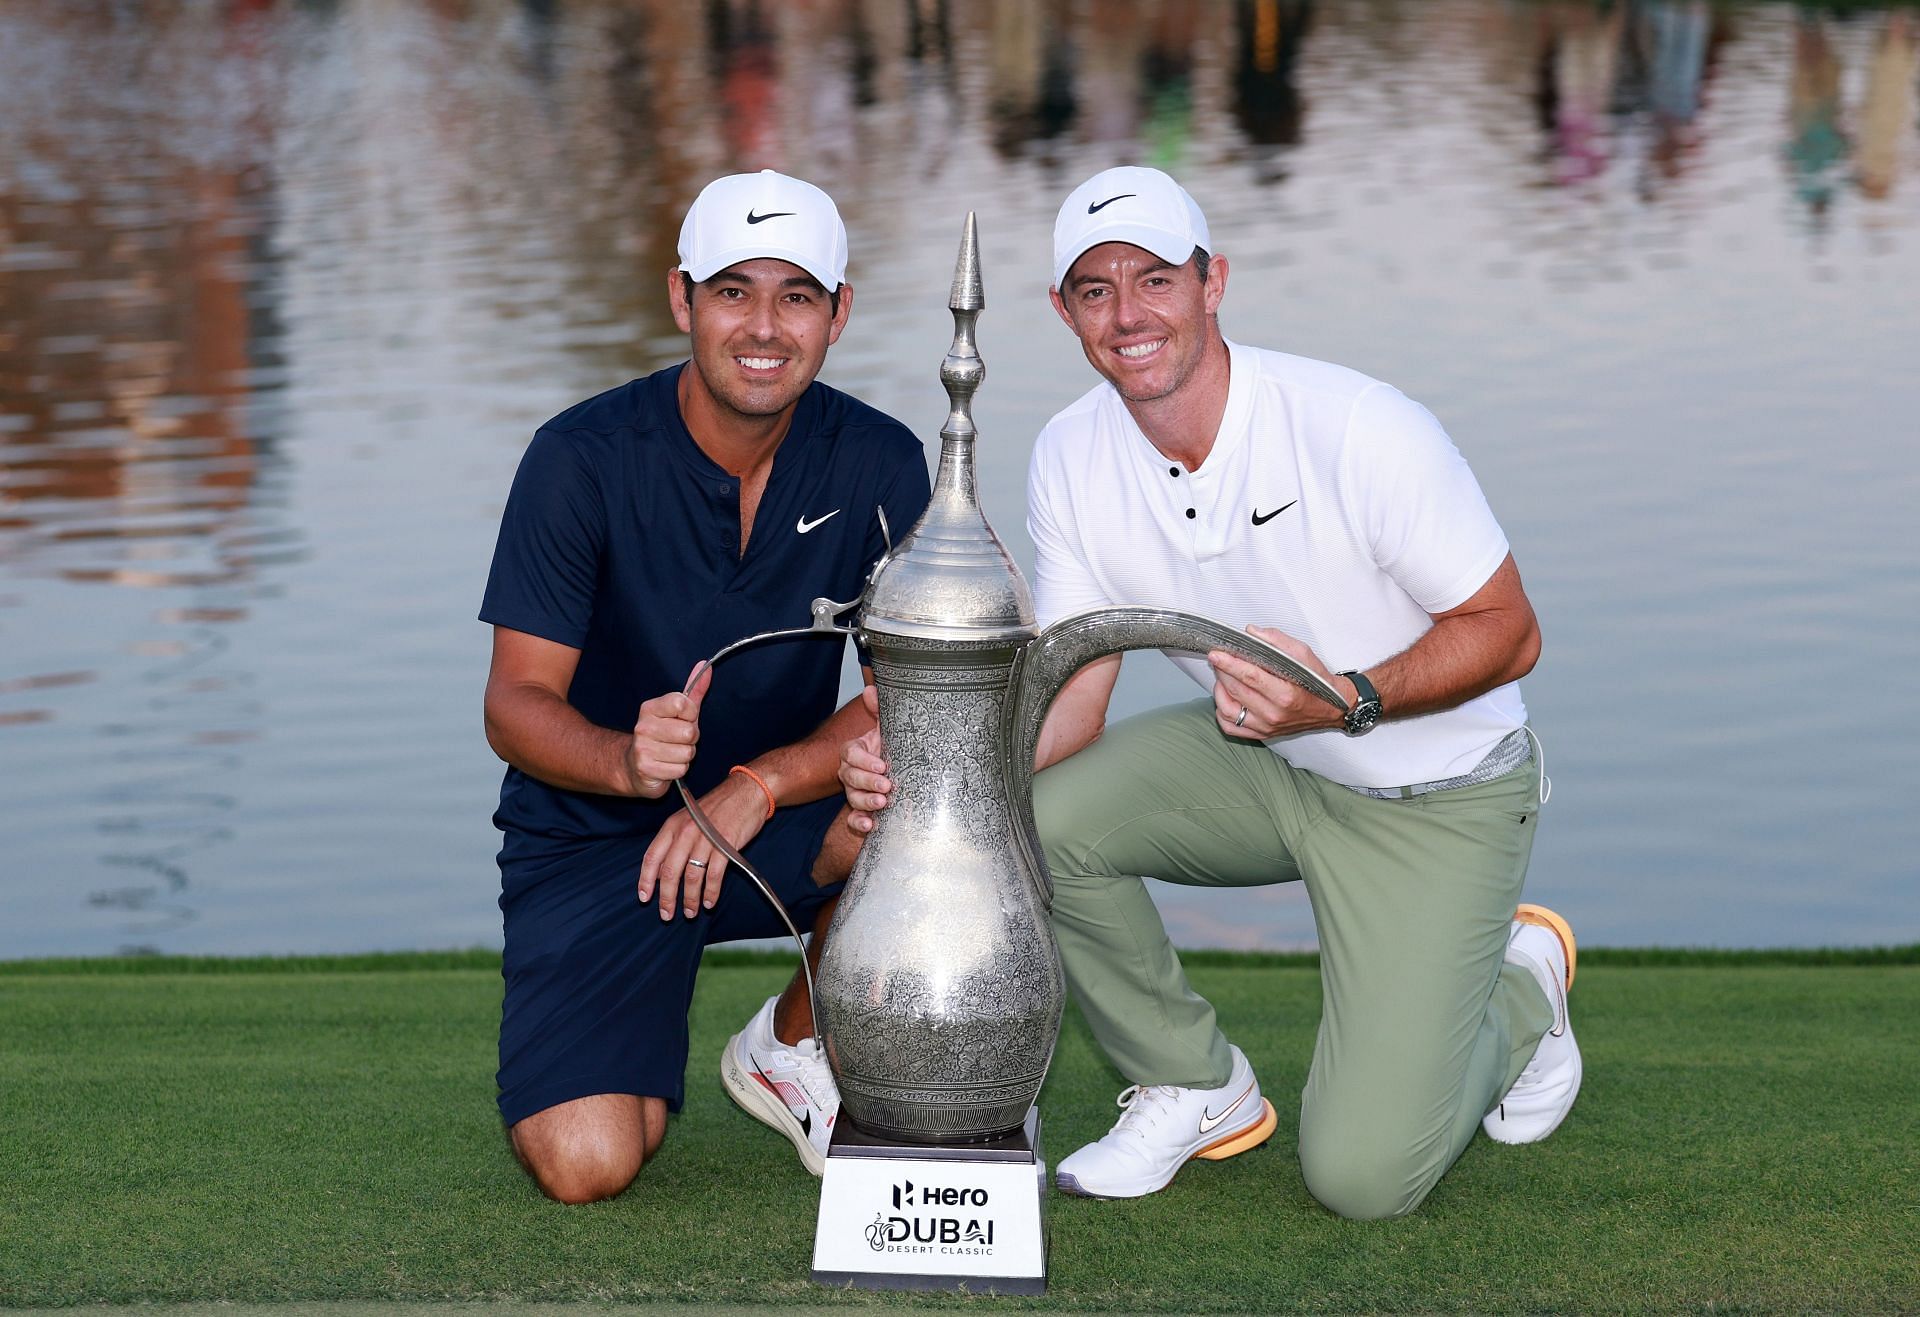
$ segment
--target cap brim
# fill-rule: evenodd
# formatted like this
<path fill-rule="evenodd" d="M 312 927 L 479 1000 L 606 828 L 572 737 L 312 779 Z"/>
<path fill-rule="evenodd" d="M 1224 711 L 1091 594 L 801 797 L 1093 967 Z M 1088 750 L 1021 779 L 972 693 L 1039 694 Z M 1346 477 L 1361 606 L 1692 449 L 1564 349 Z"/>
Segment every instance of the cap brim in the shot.
<path fill-rule="evenodd" d="M 1183 265 L 1190 259 L 1196 243 L 1190 236 L 1183 237 L 1160 227 L 1124 224 L 1110 224 L 1090 234 L 1057 263 L 1052 284 L 1057 288 L 1062 287 L 1069 271 L 1079 258 L 1094 247 L 1112 242 L 1124 243 L 1140 247 L 1170 264 Z"/>
<path fill-rule="evenodd" d="M 755 259 L 777 259 L 786 261 L 804 270 L 830 292 L 835 291 L 843 280 L 802 254 L 791 250 L 765 244 L 754 245 L 721 252 L 702 262 L 694 264 L 683 264 L 680 268 L 696 282 L 702 282 L 732 265 Z"/>

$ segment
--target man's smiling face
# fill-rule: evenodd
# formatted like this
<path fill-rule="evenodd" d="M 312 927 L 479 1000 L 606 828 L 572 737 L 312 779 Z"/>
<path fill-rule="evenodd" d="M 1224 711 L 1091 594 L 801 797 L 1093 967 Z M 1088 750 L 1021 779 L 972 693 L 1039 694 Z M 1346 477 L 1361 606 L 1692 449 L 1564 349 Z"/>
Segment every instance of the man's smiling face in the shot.
<path fill-rule="evenodd" d="M 1200 364 L 1214 330 L 1212 320 L 1225 290 L 1225 258 L 1214 257 L 1203 281 L 1192 258 L 1178 267 L 1131 243 L 1109 242 L 1090 249 L 1073 262 L 1061 287 L 1051 293 L 1056 310 L 1081 342 L 1089 362 L 1129 402 L 1150 402 L 1176 393 Z"/>
<path fill-rule="evenodd" d="M 851 289 L 843 284 L 836 305 L 816 279 L 794 264 L 774 258 L 760 258 L 729 266 L 689 290 L 678 271 L 670 276 L 670 298 L 675 321 L 691 337 L 692 361 L 706 392 L 723 408 L 745 417 L 772 416 L 792 406 L 817 376 L 828 349 L 843 329 L 851 303 Z"/>

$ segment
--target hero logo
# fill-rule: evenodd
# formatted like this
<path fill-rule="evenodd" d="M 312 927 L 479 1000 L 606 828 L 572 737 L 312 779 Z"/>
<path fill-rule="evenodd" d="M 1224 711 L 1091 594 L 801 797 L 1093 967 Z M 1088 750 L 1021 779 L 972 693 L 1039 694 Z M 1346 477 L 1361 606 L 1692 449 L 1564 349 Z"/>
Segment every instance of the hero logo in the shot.
<path fill-rule="evenodd" d="M 892 1187 L 892 1203 L 895 1211 L 915 1205 L 917 1192 L 919 1203 L 926 1206 L 985 1206 L 990 1198 L 984 1189 L 965 1189 L 948 1186 L 922 1186 L 917 1189 L 913 1182 L 907 1181 Z"/>
<path fill-rule="evenodd" d="M 875 1252 L 910 1253 L 974 1254 L 991 1252 L 994 1241 L 994 1220 L 943 1215 L 900 1214 L 916 1208 L 963 1207 L 985 1207 L 990 1199 L 986 1189 L 945 1186 L 916 1186 L 912 1181 L 893 1184 L 891 1195 L 895 1216 L 877 1212 L 874 1221 L 865 1227 L 864 1234 L 870 1248 Z"/>

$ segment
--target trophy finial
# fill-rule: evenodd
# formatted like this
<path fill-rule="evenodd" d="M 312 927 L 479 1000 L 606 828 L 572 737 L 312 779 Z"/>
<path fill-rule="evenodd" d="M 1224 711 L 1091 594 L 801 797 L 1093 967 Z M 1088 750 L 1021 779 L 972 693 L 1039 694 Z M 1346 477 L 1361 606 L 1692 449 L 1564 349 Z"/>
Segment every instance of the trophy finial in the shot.
<path fill-rule="evenodd" d="M 954 312 L 967 311 L 977 312 L 985 308 L 984 291 L 978 251 L 976 215 L 970 210 L 966 216 L 949 299 L 949 309 Z"/>
<path fill-rule="evenodd" d="M 967 213 L 950 293 L 949 308 L 954 318 L 954 332 L 951 345 L 940 367 L 940 377 L 950 399 L 951 411 L 942 432 L 943 440 L 970 442 L 976 432 L 970 409 L 971 398 L 984 378 L 984 365 L 974 342 L 975 323 L 985 304 L 974 211 Z"/>
<path fill-rule="evenodd" d="M 986 372 L 976 341 L 976 325 L 985 304 L 976 215 L 967 213 L 948 300 L 953 322 L 952 340 L 939 366 L 939 376 L 949 403 L 929 505 L 921 519 L 874 572 L 863 602 L 860 624 L 867 634 L 935 642 L 1004 641 L 1023 644 L 1035 634 L 1033 604 L 1026 582 L 987 521 L 979 502 L 975 456 L 977 430 L 971 407 Z"/>

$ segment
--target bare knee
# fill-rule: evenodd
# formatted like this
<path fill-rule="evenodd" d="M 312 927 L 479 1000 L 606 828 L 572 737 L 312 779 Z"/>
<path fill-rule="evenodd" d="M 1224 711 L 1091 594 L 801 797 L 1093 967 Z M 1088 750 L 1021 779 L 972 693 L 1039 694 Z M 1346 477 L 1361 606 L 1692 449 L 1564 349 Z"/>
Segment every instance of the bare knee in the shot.
<path fill-rule="evenodd" d="M 584 1204 L 614 1197 L 628 1188 L 663 1140 L 667 1115 L 663 1099 L 604 1093 L 559 1104 L 519 1121 L 510 1132 L 515 1155 L 544 1194 L 565 1204 Z"/>

